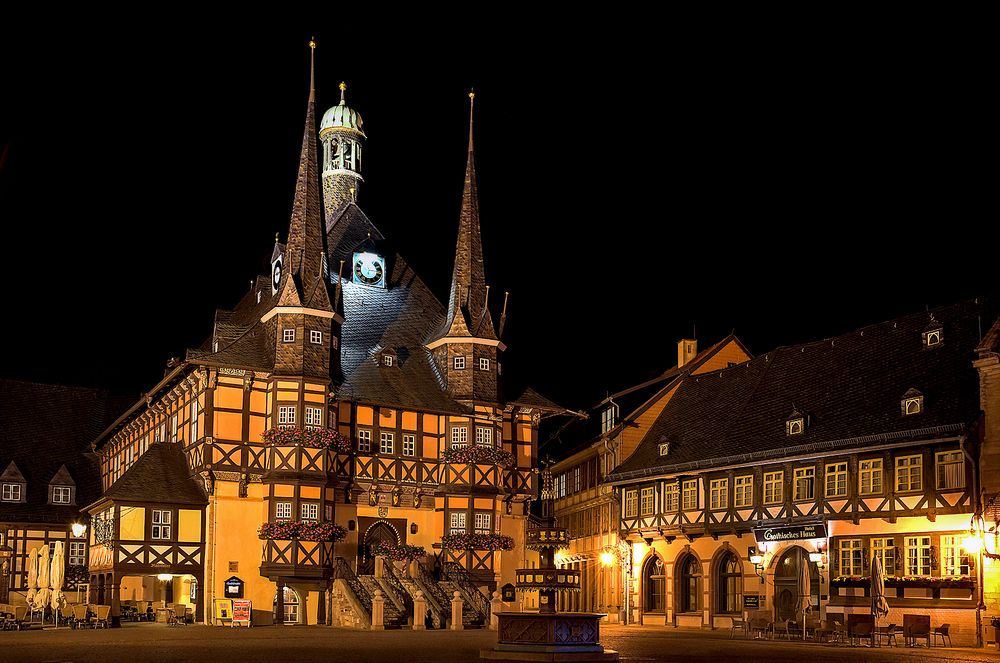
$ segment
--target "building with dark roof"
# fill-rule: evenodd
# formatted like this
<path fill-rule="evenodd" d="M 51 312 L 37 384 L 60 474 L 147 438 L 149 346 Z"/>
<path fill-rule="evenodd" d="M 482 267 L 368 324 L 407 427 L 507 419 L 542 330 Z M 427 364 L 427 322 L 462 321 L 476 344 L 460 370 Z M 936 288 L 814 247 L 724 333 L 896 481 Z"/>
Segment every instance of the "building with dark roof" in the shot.
<path fill-rule="evenodd" d="M 619 500 L 621 533 L 631 549 L 631 618 L 638 622 L 697 627 L 729 627 L 730 618 L 743 618 L 749 611 L 774 620 L 801 619 L 804 570 L 810 572 L 810 614 L 827 620 L 870 614 L 871 606 L 864 589 L 873 557 L 880 559 L 889 578 L 889 623 L 903 624 L 903 613 L 925 613 L 936 623 L 950 622 L 955 641 L 976 642 L 981 562 L 964 544 L 973 514 L 982 511 L 978 486 L 981 456 L 1000 441 L 987 436 L 999 406 L 982 389 L 982 370 L 974 366 L 995 334 L 996 311 L 989 303 L 968 301 L 874 325 L 826 340 L 775 349 L 745 362 L 685 378 L 645 432 L 635 450 L 605 477 Z"/>
<path fill-rule="evenodd" d="M 208 607 L 238 583 L 243 598 L 253 600 L 253 622 L 371 624 L 371 595 L 377 587 L 387 594 L 388 626 L 407 622 L 408 591 L 424 590 L 438 625 L 450 619 L 447 597 L 455 590 L 465 593 L 473 621 L 486 619 L 482 591 L 510 581 L 523 559 L 524 522 L 535 491 L 538 421 L 566 411 L 533 391 L 505 394 L 501 374 L 506 302 L 487 285 L 481 238 L 470 103 L 469 149 L 450 291 L 444 301 L 431 291 L 359 206 L 365 133 L 360 114 L 346 105 L 346 87 L 341 83 L 341 99 L 315 127 L 314 90 L 311 86 L 288 235 L 273 246 L 270 275 L 261 275 L 234 309 L 218 310 L 206 341 L 171 365 L 166 377 L 94 440 L 101 467 L 103 493 L 87 507 L 94 520 L 90 573 L 100 595 L 118 615 L 120 601 L 160 599 L 189 605 L 199 619 L 210 619 Z M 403 590 L 375 575 L 375 549 L 423 546 L 425 570 L 439 569 L 449 589 L 412 582 Z"/>

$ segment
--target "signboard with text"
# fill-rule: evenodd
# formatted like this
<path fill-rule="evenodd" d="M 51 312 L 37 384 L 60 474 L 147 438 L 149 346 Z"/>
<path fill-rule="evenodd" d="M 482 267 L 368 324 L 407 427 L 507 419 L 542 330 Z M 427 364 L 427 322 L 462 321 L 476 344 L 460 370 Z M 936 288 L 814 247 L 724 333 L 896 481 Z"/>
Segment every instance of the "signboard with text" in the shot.
<path fill-rule="evenodd" d="M 213 599 L 213 614 L 216 622 L 219 623 L 232 620 L 233 610 L 233 602 L 229 599 Z"/>
<path fill-rule="evenodd" d="M 825 523 L 809 524 L 763 528 L 756 528 L 752 530 L 758 544 L 795 540 L 824 539 L 828 537 Z"/>
<path fill-rule="evenodd" d="M 761 605 L 760 598 L 762 598 L 758 595 L 743 594 L 743 608 L 746 610 L 755 610 L 760 609 Z"/>
<path fill-rule="evenodd" d="M 226 598 L 233 599 L 239 599 L 244 597 L 244 581 L 234 575 L 224 582 L 224 594 Z"/>
<path fill-rule="evenodd" d="M 234 599 L 232 602 L 232 626 L 245 625 L 250 628 L 251 623 L 252 605 L 252 601 L 247 599 Z"/>

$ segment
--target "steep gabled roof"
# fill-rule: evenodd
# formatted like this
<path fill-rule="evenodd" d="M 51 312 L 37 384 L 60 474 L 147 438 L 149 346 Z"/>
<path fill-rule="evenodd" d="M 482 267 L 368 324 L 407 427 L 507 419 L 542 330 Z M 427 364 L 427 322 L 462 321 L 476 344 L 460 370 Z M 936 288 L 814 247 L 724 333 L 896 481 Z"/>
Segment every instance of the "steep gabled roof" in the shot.
<path fill-rule="evenodd" d="M 157 443 L 150 446 L 122 476 L 104 493 L 103 498 L 124 501 L 144 501 L 203 506 L 208 504 L 208 500 L 201 483 L 193 475 L 179 446 L 172 443 Z"/>

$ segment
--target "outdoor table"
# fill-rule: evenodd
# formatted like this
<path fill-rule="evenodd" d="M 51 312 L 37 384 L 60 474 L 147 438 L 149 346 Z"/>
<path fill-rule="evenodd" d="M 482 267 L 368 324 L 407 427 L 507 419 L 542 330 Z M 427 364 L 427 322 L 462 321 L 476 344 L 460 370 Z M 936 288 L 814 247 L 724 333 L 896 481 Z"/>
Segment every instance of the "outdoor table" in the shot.
<path fill-rule="evenodd" d="M 157 608 L 156 611 L 155 623 L 168 623 L 173 615 L 173 610 L 166 608 Z"/>

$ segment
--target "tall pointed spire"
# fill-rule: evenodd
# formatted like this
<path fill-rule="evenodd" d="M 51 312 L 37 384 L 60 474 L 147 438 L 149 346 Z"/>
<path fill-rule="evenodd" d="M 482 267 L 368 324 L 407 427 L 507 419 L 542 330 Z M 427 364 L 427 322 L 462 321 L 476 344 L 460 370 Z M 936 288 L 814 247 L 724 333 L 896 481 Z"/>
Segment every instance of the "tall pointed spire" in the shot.
<path fill-rule="evenodd" d="M 318 156 L 315 123 L 315 54 L 316 42 L 312 39 L 309 43 L 310 49 L 310 86 L 306 118 L 297 179 L 285 254 L 289 274 L 296 277 L 301 297 L 312 291 L 315 280 L 323 278 L 323 257 L 325 253 L 325 239 L 321 193 L 318 169 Z"/>

